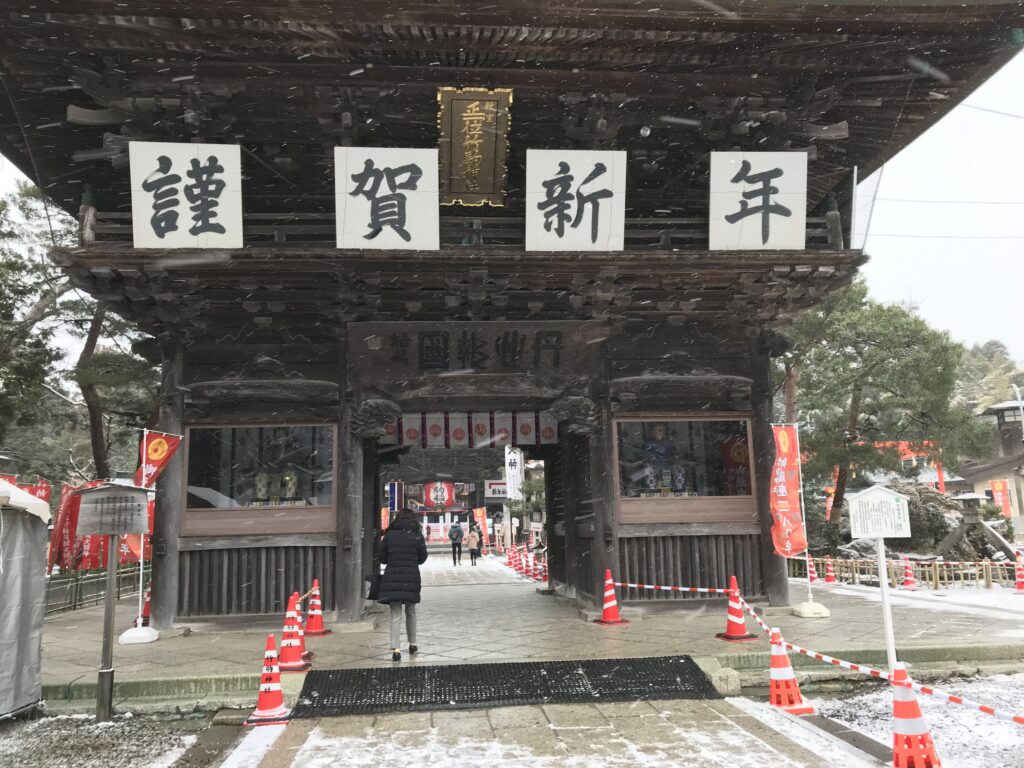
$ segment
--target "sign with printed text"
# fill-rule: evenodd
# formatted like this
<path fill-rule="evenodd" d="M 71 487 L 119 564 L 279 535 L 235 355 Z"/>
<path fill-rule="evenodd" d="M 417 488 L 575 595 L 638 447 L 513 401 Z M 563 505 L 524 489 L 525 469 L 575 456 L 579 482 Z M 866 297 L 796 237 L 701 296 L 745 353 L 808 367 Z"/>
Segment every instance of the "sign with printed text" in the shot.
<path fill-rule="evenodd" d="M 503 206 L 507 173 L 506 162 L 508 146 L 509 110 L 512 100 L 512 91 L 508 89 L 464 88 L 441 87 L 438 91 L 439 112 L 438 116 L 439 138 L 441 204 L 471 206 L 484 205 Z"/>
<path fill-rule="evenodd" d="M 990 487 L 992 495 L 992 504 L 999 508 L 1004 517 L 1011 517 L 1012 511 L 1009 488 L 1009 481 L 1005 479 L 998 479 L 990 482 Z"/>
<path fill-rule="evenodd" d="M 485 490 L 484 494 L 487 499 L 503 499 L 507 498 L 507 483 L 503 480 L 485 480 Z"/>
<path fill-rule="evenodd" d="M 240 146 L 229 144 L 206 144 L 129 141 L 129 153 L 132 200 L 133 242 L 135 248 L 239 248 L 243 246 L 242 197 L 242 180 Z"/>
<path fill-rule="evenodd" d="M 526 223 L 525 246 L 527 251 L 619 251 L 624 249 L 624 235 L 627 153 L 622 151 L 558 150 L 528 150 L 526 176 Z"/>
<path fill-rule="evenodd" d="M 712 152 L 710 169 L 709 246 L 710 250 L 802 250 L 806 245 L 807 154 L 803 152 Z"/>
<path fill-rule="evenodd" d="M 791 557 L 804 551 L 807 547 L 803 524 L 800 495 L 800 460 L 797 428 L 793 425 L 772 425 L 776 448 L 775 460 L 772 470 L 769 497 L 773 525 L 771 531 L 776 554 L 786 557 Z"/>
<path fill-rule="evenodd" d="M 850 512 L 851 538 L 907 538 L 911 536 L 908 498 L 881 486 L 876 485 L 864 491 L 847 496 Z"/>
<path fill-rule="evenodd" d="M 335 147 L 335 187 L 337 246 L 344 249 L 439 250 L 439 216 L 438 149 L 422 149 L 359 147 Z"/>
<path fill-rule="evenodd" d="M 112 487 L 87 490 L 80 493 L 81 498 L 77 524 L 77 534 L 82 535 L 112 535 L 149 532 L 148 503 L 148 494 L 142 489 L 111 486 Z"/>

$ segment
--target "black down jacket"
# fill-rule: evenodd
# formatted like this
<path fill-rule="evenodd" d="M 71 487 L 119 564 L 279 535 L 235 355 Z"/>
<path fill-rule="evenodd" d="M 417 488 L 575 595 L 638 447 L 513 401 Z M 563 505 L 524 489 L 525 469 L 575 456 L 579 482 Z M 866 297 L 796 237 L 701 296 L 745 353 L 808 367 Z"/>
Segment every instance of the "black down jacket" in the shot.
<path fill-rule="evenodd" d="M 427 560 L 427 548 L 418 523 L 407 521 L 397 520 L 386 530 L 379 549 L 379 558 L 381 563 L 387 566 L 381 578 L 378 599 L 379 603 L 420 602 L 421 580 L 418 566 Z"/>

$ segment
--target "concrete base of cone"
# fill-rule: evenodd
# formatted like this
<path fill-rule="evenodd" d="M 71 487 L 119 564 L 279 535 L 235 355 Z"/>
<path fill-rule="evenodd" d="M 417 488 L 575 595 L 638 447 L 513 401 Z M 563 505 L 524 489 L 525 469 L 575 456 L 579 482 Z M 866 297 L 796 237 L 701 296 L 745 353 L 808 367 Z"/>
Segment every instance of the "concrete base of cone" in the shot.
<path fill-rule="evenodd" d="M 260 714 L 254 713 L 247 718 L 243 724 L 249 726 L 287 724 L 290 720 L 291 710 L 283 707 L 268 713 Z"/>
<path fill-rule="evenodd" d="M 154 642 L 159 639 L 159 634 L 157 630 L 147 626 L 137 626 L 125 630 L 119 637 L 119 645 L 146 644 Z"/>
<path fill-rule="evenodd" d="M 629 624 L 629 621 L 621 618 L 617 620 L 605 620 L 600 618 L 593 621 L 595 623 L 600 625 L 609 626 L 623 624 Z"/>
<path fill-rule="evenodd" d="M 792 610 L 792 614 L 802 618 L 829 618 L 830 612 L 824 605 L 811 601 L 797 604 Z"/>

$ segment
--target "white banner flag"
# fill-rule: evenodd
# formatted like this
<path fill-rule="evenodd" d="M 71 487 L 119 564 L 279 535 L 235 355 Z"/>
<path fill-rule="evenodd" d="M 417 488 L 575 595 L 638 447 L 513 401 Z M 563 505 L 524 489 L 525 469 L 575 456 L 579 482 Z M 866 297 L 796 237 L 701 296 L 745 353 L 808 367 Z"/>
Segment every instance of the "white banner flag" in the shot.
<path fill-rule="evenodd" d="M 340 249 L 439 250 L 439 234 L 438 150 L 365 147 L 335 147 L 335 181 L 337 244 Z"/>
<path fill-rule="evenodd" d="M 450 413 L 448 416 L 448 422 L 449 448 L 468 448 L 470 444 L 469 441 L 469 424 L 468 413 Z"/>
<path fill-rule="evenodd" d="M 627 153 L 622 151 L 561 150 L 527 150 L 526 177 L 526 251 L 619 251 L 624 249 L 624 233 Z"/>
<path fill-rule="evenodd" d="M 242 248 L 243 242 L 240 146 L 232 144 L 204 144 L 131 141 L 129 147 L 133 235 L 133 247 L 166 249 L 187 248 Z"/>

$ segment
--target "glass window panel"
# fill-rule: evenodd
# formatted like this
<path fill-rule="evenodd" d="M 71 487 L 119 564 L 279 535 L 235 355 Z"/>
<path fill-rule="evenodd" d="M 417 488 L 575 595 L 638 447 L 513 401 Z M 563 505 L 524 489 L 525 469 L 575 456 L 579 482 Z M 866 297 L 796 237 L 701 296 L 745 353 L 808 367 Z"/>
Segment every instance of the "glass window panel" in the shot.
<path fill-rule="evenodd" d="M 617 429 L 621 497 L 633 498 L 751 496 L 751 470 L 746 420 L 705 421 L 669 420 L 653 420 L 640 422 L 618 422 Z"/>
<path fill-rule="evenodd" d="M 329 506 L 333 505 L 333 428 L 324 426 L 259 426 L 250 427 L 192 428 L 189 434 L 188 488 L 187 506 L 192 509 L 203 508 Z"/>

